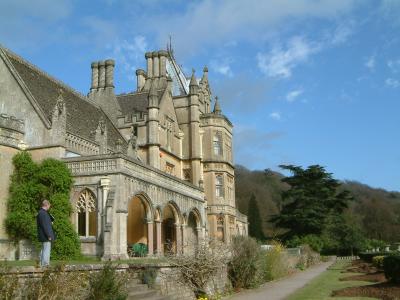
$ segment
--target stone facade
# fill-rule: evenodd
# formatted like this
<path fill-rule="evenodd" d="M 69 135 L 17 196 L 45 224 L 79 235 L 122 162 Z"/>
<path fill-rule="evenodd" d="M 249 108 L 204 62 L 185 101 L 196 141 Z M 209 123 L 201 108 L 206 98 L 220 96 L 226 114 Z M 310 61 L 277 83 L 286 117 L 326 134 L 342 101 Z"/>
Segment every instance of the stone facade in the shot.
<path fill-rule="evenodd" d="M 74 184 L 71 194 L 71 201 L 74 211 L 71 220 L 81 238 L 83 254 L 115 259 L 128 257 L 132 244 L 144 243 L 149 255 L 161 255 L 166 252 L 182 253 L 191 249 L 199 240 L 210 237 L 229 242 L 233 235 L 247 235 L 247 217 L 237 211 L 235 202 L 232 124 L 222 113 L 217 98 L 211 112 L 211 92 L 208 80 L 208 69 L 204 68 L 202 78 L 198 81 L 193 70 L 191 79 L 186 78 L 171 49 L 145 53 L 147 70 L 137 70 L 137 91 L 124 94 L 115 95 L 113 78 L 115 63 L 112 59 L 91 63 L 92 77 L 90 90 L 87 96 L 82 95 L 24 60 L 7 49 L 0 47 L 0 166 L 2 173 L 0 180 L 0 258 L 14 259 L 16 255 L 3 227 L 8 193 L 9 177 L 12 172 L 12 157 L 21 150 L 28 150 L 36 161 L 49 157 L 64 160 L 74 176 Z"/>

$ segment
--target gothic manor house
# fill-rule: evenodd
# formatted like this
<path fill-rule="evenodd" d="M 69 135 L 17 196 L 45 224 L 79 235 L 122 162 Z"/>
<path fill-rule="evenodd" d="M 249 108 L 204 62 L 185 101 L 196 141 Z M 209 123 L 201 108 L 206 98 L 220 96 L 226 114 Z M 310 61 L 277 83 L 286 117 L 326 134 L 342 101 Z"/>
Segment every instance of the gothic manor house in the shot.
<path fill-rule="evenodd" d="M 36 162 L 49 157 L 63 160 L 74 176 L 74 184 L 69 197 L 74 211 L 71 220 L 80 237 L 83 254 L 100 256 L 105 259 L 127 258 L 129 246 L 138 242 L 147 245 L 149 255 L 162 255 L 167 251 L 178 253 L 188 251 L 203 238 L 215 238 L 229 243 L 233 235 L 247 235 L 247 217 L 237 211 L 235 201 L 235 183 L 232 147 L 232 124 L 222 112 L 218 100 L 212 101 L 206 66 L 199 81 L 193 72 L 189 79 L 176 61 L 171 49 L 145 53 L 147 70 L 136 70 L 137 82 L 137 91 L 116 95 L 114 89 L 114 59 L 91 63 L 91 87 L 87 96 L 82 95 L 5 48 L 0 48 L 0 259 L 15 259 L 15 247 L 8 239 L 4 227 L 10 176 L 13 172 L 12 157 L 21 150 L 29 151 Z"/>

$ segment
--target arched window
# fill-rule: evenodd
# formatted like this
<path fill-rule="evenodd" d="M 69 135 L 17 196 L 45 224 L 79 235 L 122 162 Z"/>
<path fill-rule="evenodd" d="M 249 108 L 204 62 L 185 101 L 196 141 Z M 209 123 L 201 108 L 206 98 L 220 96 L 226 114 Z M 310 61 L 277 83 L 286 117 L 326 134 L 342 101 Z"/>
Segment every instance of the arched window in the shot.
<path fill-rule="evenodd" d="M 221 174 L 218 174 L 217 176 L 216 174 L 215 183 L 216 197 L 222 197 L 224 196 L 224 192 L 223 177 Z"/>
<path fill-rule="evenodd" d="M 213 138 L 213 143 L 214 155 L 222 156 L 221 155 L 223 154 L 222 149 L 222 136 L 220 132 L 217 132 Z"/>
<path fill-rule="evenodd" d="M 224 240 L 225 242 L 225 237 L 224 220 L 224 216 L 221 212 L 217 217 L 217 234 L 216 232 L 217 238 L 218 240 L 223 242 Z"/>
<path fill-rule="evenodd" d="M 95 197 L 92 192 L 86 189 L 86 190 L 82 191 L 76 204 L 77 220 L 77 229 L 79 236 L 87 237 L 92 236 L 96 236 L 97 232 L 97 218 L 96 205 L 96 201 Z"/>

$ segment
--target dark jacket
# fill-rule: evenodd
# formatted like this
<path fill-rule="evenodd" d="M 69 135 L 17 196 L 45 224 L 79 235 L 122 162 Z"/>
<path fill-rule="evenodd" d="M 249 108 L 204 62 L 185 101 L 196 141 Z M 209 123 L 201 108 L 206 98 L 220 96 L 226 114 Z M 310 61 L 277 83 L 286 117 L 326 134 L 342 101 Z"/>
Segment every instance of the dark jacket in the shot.
<path fill-rule="evenodd" d="M 52 223 L 50 215 L 47 211 L 42 208 L 38 211 L 37 219 L 38 241 L 43 242 L 49 241 L 49 237 L 50 237 L 52 242 L 55 238 L 54 232 L 52 227 Z"/>

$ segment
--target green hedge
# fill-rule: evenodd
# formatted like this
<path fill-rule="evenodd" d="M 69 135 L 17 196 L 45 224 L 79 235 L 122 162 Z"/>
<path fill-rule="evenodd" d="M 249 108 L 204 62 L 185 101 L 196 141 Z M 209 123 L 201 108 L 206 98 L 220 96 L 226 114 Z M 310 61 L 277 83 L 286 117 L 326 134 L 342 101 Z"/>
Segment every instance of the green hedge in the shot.
<path fill-rule="evenodd" d="M 360 258 L 361 259 L 366 262 L 371 263 L 372 263 L 373 258 L 377 256 L 386 256 L 391 254 L 391 252 L 369 252 L 367 253 L 363 252 L 365 253 L 360 253 L 358 254 Z"/>
<path fill-rule="evenodd" d="M 385 277 L 389 280 L 396 283 L 400 283 L 400 256 L 398 255 L 391 255 L 385 257 L 383 263 Z"/>

